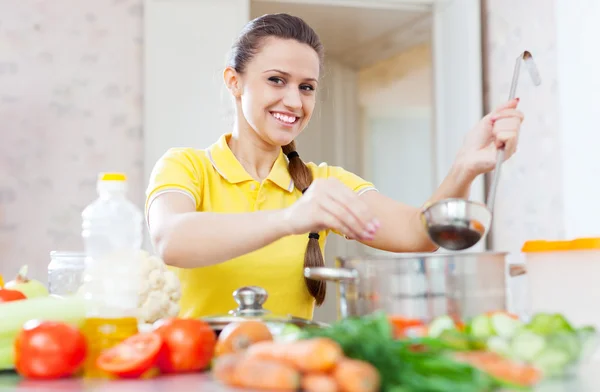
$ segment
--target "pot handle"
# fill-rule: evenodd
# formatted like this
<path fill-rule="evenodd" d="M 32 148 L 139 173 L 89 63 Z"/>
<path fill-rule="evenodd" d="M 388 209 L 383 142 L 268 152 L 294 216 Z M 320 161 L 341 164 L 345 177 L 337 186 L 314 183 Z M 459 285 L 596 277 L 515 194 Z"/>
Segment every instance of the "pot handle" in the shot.
<path fill-rule="evenodd" d="M 358 271 L 353 269 L 339 268 L 317 267 L 309 267 L 304 269 L 304 276 L 309 279 L 315 280 L 330 281 L 354 281 L 358 280 Z"/>
<path fill-rule="evenodd" d="M 527 269 L 525 264 L 523 263 L 517 263 L 509 265 L 509 276 L 511 277 L 515 277 L 523 275 L 527 273 Z"/>

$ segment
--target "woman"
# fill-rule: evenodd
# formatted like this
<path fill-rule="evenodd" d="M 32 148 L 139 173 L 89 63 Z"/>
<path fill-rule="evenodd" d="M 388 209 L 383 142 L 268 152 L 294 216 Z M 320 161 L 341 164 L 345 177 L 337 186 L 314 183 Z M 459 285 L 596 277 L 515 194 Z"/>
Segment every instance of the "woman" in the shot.
<path fill-rule="evenodd" d="M 315 106 L 323 57 L 323 47 L 314 31 L 301 19 L 286 14 L 264 15 L 248 23 L 233 46 L 228 64 L 224 71 L 224 81 L 235 102 L 236 115 L 233 129 L 206 150 L 187 148 L 170 149 L 157 163 L 151 176 L 147 193 L 146 212 L 150 233 L 157 250 L 168 265 L 175 267 L 182 284 L 181 317 L 197 317 L 225 313 L 236 306 L 231 293 L 240 286 L 255 285 L 265 288 L 270 295 L 265 307 L 277 314 L 291 314 L 298 317 L 312 318 L 314 304 L 321 305 L 325 296 L 325 283 L 303 279 L 303 267 L 323 265 L 322 253 L 327 235 L 333 231 L 378 249 L 396 252 L 432 251 L 436 249 L 421 224 L 420 209 L 397 202 L 377 192 L 373 184 L 339 167 L 304 163 L 295 148 L 294 140 L 308 124 Z M 470 132 L 450 172 L 429 202 L 451 197 L 467 198 L 470 185 L 477 175 L 490 171 L 494 168 L 496 146 L 504 142 L 508 158 L 514 153 L 523 116 L 516 108 L 518 100 L 512 100 L 484 117 Z"/>

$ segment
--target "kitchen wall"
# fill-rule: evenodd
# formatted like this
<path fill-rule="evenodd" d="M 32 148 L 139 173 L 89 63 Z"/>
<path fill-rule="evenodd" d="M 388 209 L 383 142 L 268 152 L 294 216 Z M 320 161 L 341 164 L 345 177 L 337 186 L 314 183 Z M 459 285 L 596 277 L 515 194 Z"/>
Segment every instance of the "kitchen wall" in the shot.
<path fill-rule="evenodd" d="M 15 274 L 21 264 L 28 263 L 33 276 L 45 281 L 50 250 L 81 250 L 80 231 L 80 214 L 86 204 L 94 199 L 96 174 L 101 171 L 124 171 L 129 177 L 131 198 L 141 203 L 143 199 L 142 107 L 143 103 L 142 78 L 142 0 L 90 1 L 0 1 L 0 272 L 9 275 Z"/>

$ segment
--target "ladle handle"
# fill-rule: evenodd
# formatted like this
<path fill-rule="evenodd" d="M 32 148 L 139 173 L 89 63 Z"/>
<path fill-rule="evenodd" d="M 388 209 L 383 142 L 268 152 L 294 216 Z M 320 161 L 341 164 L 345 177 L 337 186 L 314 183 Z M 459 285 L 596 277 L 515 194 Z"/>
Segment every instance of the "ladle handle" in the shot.
<path fill-rule="evenodd" d="M 508 102 L 514 99 L 516 95 L 516 91 L 519 79 L 521 64 L 524 60 L 527 64 L 530 75 L 535 85 L 539 85 L 540 83 L 539 73 L 537 72 L 537 68 L 534 63 L 530 52 L 526 51 L 518 57 L 517 57 L 514 70 L 509 93 Z M 504 144 L 497 148 L 497 155 L 493 178 L 488 197 L 487 207 L 493 214 L 496 193 L 500 175 L 500 169 L 505 157 Z"/>

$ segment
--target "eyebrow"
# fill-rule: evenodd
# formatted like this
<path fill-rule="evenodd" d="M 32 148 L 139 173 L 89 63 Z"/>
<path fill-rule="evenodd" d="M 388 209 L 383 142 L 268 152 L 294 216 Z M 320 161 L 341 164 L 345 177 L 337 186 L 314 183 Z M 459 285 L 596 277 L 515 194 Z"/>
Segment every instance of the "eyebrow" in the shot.
<path fill-rule="evenodd" d="M 286 76 L 291 77 L 291 74 L 287 72 L 277 69 L 270 69 L 263 72 L 264 73 L 273 72 L 277 72 Z M 314 78 L 307 78 L 304 80 L 309 81 L 318 82 L 318 80 Z"/>

